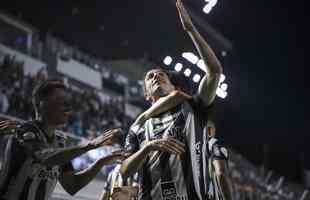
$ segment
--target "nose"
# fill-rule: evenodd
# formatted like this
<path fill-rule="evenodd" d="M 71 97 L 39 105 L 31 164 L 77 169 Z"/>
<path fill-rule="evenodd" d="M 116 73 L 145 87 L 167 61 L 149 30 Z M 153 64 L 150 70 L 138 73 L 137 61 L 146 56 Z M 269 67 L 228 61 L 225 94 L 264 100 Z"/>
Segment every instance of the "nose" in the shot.
<path fill-rule="evenodd" d="M 154 79 L 157 79 L 159 77 L 159 73 L 155 72 L 154 75 Z"/>

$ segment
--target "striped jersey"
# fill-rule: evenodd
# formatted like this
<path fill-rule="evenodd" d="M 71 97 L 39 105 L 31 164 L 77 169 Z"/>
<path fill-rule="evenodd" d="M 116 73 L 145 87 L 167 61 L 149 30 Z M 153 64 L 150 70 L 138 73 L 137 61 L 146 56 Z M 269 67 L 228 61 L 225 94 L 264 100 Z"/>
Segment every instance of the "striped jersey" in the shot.
<path fill-rule="evenodd" d="M 0 200 L 45 200 L 50 199 L 52 193 L 55 187 L 61 171 L 60 166 L 46 167 L 39 160 L 45 159 L 54 154 L 56 150 L 65 146 L 65 139 L 61 136 L 56 135 L 49 141 L 41 125 L 38 121 L 32 121 L 24 124 L 19 128 L 16 135 L 5 138 L 6 142 L 4 153 L 4 164 L 1 170 L 0 179 Z"/>
<path fill-rule="evenodd" d="M 148 141 L 161 138 L 172 137 L 182 142 L 186 145 L 186 152 L 179 158 L 175 155 L 164 152 L 156 151 L 152 152 L 147 158 L 139 172 L 139 181 L 140 185 L 139 200 L 166 200 L 170 199 L 181 200 L 205 200 L 207 196 L 208 184 L 208 175 L 207 144 L 207 135 L 205 125 L 207 121 L 207 108 L 197 96 L 190 101 L 176 107 L 168 112 L 164 113 L 157 117 L 149 119 L 145 123 L 131 127 L 130 131 L 126 139 L 126 149 L 131 152 L 136 152 Z"/>

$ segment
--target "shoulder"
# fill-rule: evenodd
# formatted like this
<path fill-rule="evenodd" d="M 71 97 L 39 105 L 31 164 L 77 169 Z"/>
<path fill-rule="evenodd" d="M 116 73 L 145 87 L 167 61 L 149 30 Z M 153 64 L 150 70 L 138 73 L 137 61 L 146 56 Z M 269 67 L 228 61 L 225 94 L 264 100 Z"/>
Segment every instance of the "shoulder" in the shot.
<path fill-rule="evenodd" d="M 39 133 L 40 131 L 38 125 L 36 121 L 28 121 L 22 124 L 17 128 L 17 132 L 16 137 L 20 140 L 24 141 L 24 142 L 28 141 L 39 140 Z"/>

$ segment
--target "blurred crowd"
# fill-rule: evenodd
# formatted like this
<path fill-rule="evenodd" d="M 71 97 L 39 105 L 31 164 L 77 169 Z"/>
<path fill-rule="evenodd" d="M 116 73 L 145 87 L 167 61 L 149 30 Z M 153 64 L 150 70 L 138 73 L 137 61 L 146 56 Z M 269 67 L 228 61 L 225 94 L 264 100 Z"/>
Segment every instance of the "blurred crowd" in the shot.
<path fill-rule="evenodd" d="M 123 97 L 108 98 L 103 101 L 96 93 L 95 91 L 87 90 L 73 90 L 69 85 L 68 87 L 69 97 L 72 108 L 72 114 L 67 125 L 63 129 L 64 131 L 69 132 L 81 137 L 93 138 L 103 131 L 110 128 L 120 128 L 127 129 L 128 122 L 132 120 L 130 117 L 126 116 L 124 105 L 125 105 Z M 46 70 L 43 68 L 34 76 L 28 75 L 24 75 L 22 62 L 18 62 L 14 57 L 7 55 L 0 64 L 0 113 L 12 116 L 25 120 L 30 120 L 34 115 L 31 103 L 31 94 L 35 84 L 45 80 L 48 78 Z"/>
<path fill-rule="evenodd" d="M 280 177 L 275 175 L 270 171 L 264 175 L 260 170 L 245 159 L 239 154 L 231 152 L 230 155 L 229 168 L 230 174 L 234 184 L 235 198 L 237 200 L 303 200 L 310 199 L 310 197 L 307 190 L 303 189 L 301 185 L 295 185 L 285 181 L 284 177 Z"/>

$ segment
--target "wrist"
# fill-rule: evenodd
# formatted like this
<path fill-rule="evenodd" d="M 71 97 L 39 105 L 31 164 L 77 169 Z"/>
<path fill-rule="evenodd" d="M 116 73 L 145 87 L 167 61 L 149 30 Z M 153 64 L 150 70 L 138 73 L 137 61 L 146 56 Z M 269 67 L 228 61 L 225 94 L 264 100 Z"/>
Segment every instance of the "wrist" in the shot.
<path fill-rule="evenodd" d="M 94 149 L 97 148 L 96 145 L 95 145 L 90 141 L 88 142 L 85 144 L 84 144 L 82 148 L 86 150 L 84 151 L 89 151 Z"/>

